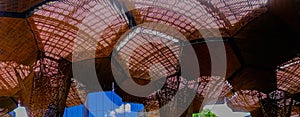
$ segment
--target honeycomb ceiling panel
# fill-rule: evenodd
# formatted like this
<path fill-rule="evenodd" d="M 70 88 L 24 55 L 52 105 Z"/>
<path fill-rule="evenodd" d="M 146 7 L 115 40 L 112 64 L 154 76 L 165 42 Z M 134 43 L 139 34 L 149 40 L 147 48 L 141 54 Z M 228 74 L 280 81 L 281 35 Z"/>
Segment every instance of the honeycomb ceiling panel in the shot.
<path fill-rule="evenodd" d="M 101 57 L 109 55 L 118 39 L 128 28 L 126 28 L 126 18 L 122 18 L 121 12 L 108 1 L 99 2 L 91 0 L 80 1 L 72 0 L 67 0 L 63 1 L 57 1 L 37 9 L 33 16 L 30 17 L 32 26 L 41 43 L 44 45 L 41 49 L 54 54 L 54 53 L 65 58 L 71 59 L 71 50 L 78 52 L 79 56 Z M 217 1 L 217 0 L 206 2 L 193 0 L 186 2 L 179 2 L 173 1 L 152 3 L 150 2 L 143 2 L 137 1 L 131 4 L 136 7 L 135 18 L 139 24 L 146 22 L 151 22 L 164 23 L 171 26 L 176 26 L 179 31 L 186 35 L 187 38 L 194 39 L 200 38 L 197 30 L 208 29 L 226 28 L 241 20 L 241 18 L 247 15 L 250 11 L 255 10 L 260 7 L 264 7 L 266 3 L 265 0 L 247 1 L 238 2 L 238 1 L 231 2 Z M 211 36 L 213 32 L 208 31 L 208 32 L 201 31 L 202 35 Z M 224 13 L 218 12 L 213 9 L 223 8 Z M 95 56 L 93 52 L 96 50 L 100 51 Z M 236 8 L 234 7 L 242 7 L 245 9 Z M 226 21 L 228 17 L 231 21 Z M 53 45 L 57 45 L 59 47 L 53 47 Z M 152 4 L 158 6 L 149 6 Z M 184 6 L 184 9 L 178 9 Z M 218 17 L 212 17 L 217 14 Z M 56 42 L 60 39 L 60 43 Z M 224 22 L 230 23 L 229 25 Z M 89 53 L 83 53 L 85 52 L 91 52 Z"/>
<path fill-rule="evenodd" d="M 263 8 L 266 4 L 268 0 L 233 0 L 229 1 L 221 0 L 208 0 L 220 11 L 222 11 L 225 16 L 229 20 L 231 24 L 234 24 L 240 21 L 245 16 L 249 13 L 251 13 L 254 9 Z"/>
<path fill-rule="evenodd" d="M 38 51 L 34 37 L 26 20 L 22 19 L 12 18 L 0 17 L 0 25 L 1 29 L 0 34 L 0 61 L 12 61 L 16 62 L 20 64 L 28 65 L 32 65 L 36 60 L 37 52 Z"/>
<path fill-rule="evenodd" d="M 66 102 L 66 107 L 76 106 L 84 103 L 86 95 L 86 92 L 84 90 L 80 90 L 80 86 L 78 84 L 77 86 L 77 82 L 76 84 L 75 82 L 71 84 L 71 86 Z"/>
<path fill-rule="evenodd" d="M 298 57 L 296 57 L 291 60 L 287 62 L 282 65 L 279 66 L 277 70 L 277 85 L 278 89 L 280 89 L 288 92 L 292 94 L 295 94 L 300 92 L 300 85 L 299 87 L 300 81 L 300 58 Z"/>
<path fill-rule="evenodd" d="M 181 77 L 173 76 L 175 77 L 171 77 L 167 78 L 163 87 L 164 88 L 162 88 L 146 97 L 145 106 L 148 111 L 150 110 L 152 111 L 158 109 L 159 109 L 159 107 L 164 105 L 168 103 L 173 99 L 177 91 L 178 91 L 184 87 L 187 87 L 180 84 L 179 84 L 181 80 L 185 80 Z M 177 98 L 178 100 L 183 99 L 184 96 L 178 96 L 177 94 Z"/>
<path fill-rule="evenodd" d="M 55 56 L 62 57 L 63 57 L 70 60 L 73 47 L 73 41 L 76 36 L 76 34 L 78 29 L 72 25 L 69 24 L 60 20 L 54 19 L 50 19 L 50 18 L 38 15 L 32 15 L 29 20 L 37 38 L 37 43 L 38 45 L 40 50 L 53 55 L 52 57 L 55 58 Z"/>
<path fill-rule="evenodd" d="M 178 84 L 179 82 L 177 77 L 170 77 L 166 80 L 165 84 L 166 83 L 165 87 L 147 97 L 144 103 L 147 110 L 147 111 L 151 110 L 155 110 L 160 107 L 159 106 L 160 104 L 164 104 L 171 100 L 175 94 L 172 93 L 172 90 L 176 92 L 177 91 L 186 88 L 194 90 L 196 90 L 197 94 L 195 98 L 202 100 L 204 96 L 206 96 L 206 98 L 213 99 L 217 99 L 217 101 L 221 101 L 219 99 L 223 98 L 226 96 L 227 98 L 232 88 L 228 82 L 226 81 L 222 83 L 218 83 L 220 88 L 216 88 L 216 89 L 220 89 L 221 87 L 222 91 L 221 92 L 217 92 L 216 90 L 209 91 L 212 93 L 208 93 L 208 87 L 210 86 L 204 86 L 207 85 L 217 85 L 212 83 L 208 84 L 210 80 L 211 81 L 214 82 L 214 81 L 218 82 L 220 79 L 221 81 L 220 77 L 215 76 L 213 77 L 204 76 L 198 78 L 199 81 L 192 80 L 190 81 L 182 77 L 179 77 L 180 82 L 179 86 Z M 184 96 L 178 96 L 179 100 L 184 98 Z M 195 87 L 198 81 L 199 85 L 199 86 L 195 88 Z M 223 101 L 220 102 L 223 103 Z M 208 96 L 205 95 L 210 95 Z"/>
<path fill-rule="evenodd" d="M 226 104 L 234 111 L 250 112 L 254 110 L 255 110 L 260 107 L 259 102 L 259 96 L 262 96 L 262 98 L 266 98 L 267 96 L 268 95 L 259 92 L 255 90 L 241 90 L 237 92 L 233 97 L 229 97 L 229 102 Z"/>
<path fill-rule="evenodd" d="M 135 3 L 136 7 L 140 8 L 156 6 L 154 7 L 166 8 L 174 12 L 180 13 L 186 17 L 191 18 L 186 20 L 191 20 L 192 24 L 198 29 L 205 29 L 223 28 L 228 29 L 234 27 L 234 29 L 239 28 L 245 23 L 247 23 L 251 18 L 255 17 L 259 14 L 263 13 L 266 11 L 265 7 L 267 3 L 267 0 L 233 0 L 229 1 L 221 0 L 190 0 L 182 2 L 179 2 L 175 0 L 170 0 L 166 1 L 139 1 Z M 244 17 L 256 10 L 259 10 L 254 15 L 254 13 L 246 18 Z M 165 16 L 166 15 L 160 15 Z"/>
<path fill-rule="evenodd" d="M 105 57 L 109 55 L 111 51 L 107 53 L 107 48 L 112 48 L 113 43 L 117 42 L 110 39 L 114 36 L 106 33 L 113 33 L 110 31 L 117 31 L 120 26 L 117 24 L 109 25 L 111 21 L 123 23 L 122 19 L 118 18 L 115 11 L 105 2 L 87 1 L 66 0 L 61 2 L 54 2 L 38 10 L 30 17 L 29 17 L 31 25 L 34 29 L 36 36 L 38 36 L 39 46 L 41 50 L 54 54 L 61 57 L 66 58 L 71 61 L 72 60 L 72 52 L 78 53 L 73 59 L 79 59 L 75 61 L 98 57 Z M 99 52 L 100 51 L 99 55 L 95 55 L 96 48 Z M 103 32 L 106 35 L 102 35 Z"/>
<path fill-rule="evenodd" d="M 48 111 L 52 111 L 49 106 L 53 106 L 53 108 L 58 108 L 60 109 L 55 111 L 62 111 L 66 105 L 66 101 L 69 93 L 74 95 L 74 93 L 70 88 L 71 82 L 70 80 L 71 78 L 69 74 L 71 72 L 64 72 L 68 66 L 66 65 L 70 64 L 70 62 L 64 59 L 63 61 L 61 58 L 56 59 L 51 57 L 52 56 L 47 56 L 47 53 L 40 53 L 39 55 L 39 59 L 34 66 L 34 73 L 35 71 L 32 87 L 31 93 L 28 105 L 24 105 L 28 108 L 28 112 L 29 116 L 43 116 L 41 115 L 50 116 L 46 114 L 54 114 Z M 74 101 L 70 103 L 74 103 L 79 104 L 76 102 L 81 100 L 72 100 Z M 60 107 L 55 107 L 58 106 Z"/>
<path fill-rule="evenodd" d="M 232 86 L 226 81 L 221 81 L 226 79 L 216 76 L 207 77 L 209 76 L 203 76 L 199 78 L 200 82 L 199 86 L 197 90 L 197 93 L 204 97 L 215 98 L 223 97 L 227 95 L 227 94 L 231 92 L 232 88 Z M 219 89 L 223 90 L 220 92 L 218 92 Z M 218 88 L 213 88 L 213 87 L 217 87 Z"/>
<path fill-rule="evenodd" d="M 29 66 L 25 66 L 20 64 L 18 64 L 14 62 L 0 62 L 0 84 L 1 82 L 0 89 L 1 91 L 0 96 L 9 96 L 13 95 L 18 91 L 21 89 L 22 85 L 24 79 L 27 78 L 32 71 L 31 71 Z"/>
<path fill-rule="evenodd" d="M 133 19 L 129 19 L 124 10 L 119 8 L 110 1 L 86 0 L 16 0 L 12 1 L 6 0 L 0 1 L 0 12 L 24 13 L 29 10 L 33 10 L 28 18 L 22 19 L 0 17 L 0 24 L 1 28 L 0 35 L 0 91 L 8 90 L 19 86 L 19 81 L 24 79 L 30 74 L 31 66 L 35 63 L 35 75 L 39 77 L 34 80 L 34 88 L 32 92 L 29 107 L 31 115 L 40 115 L 47 112 L 44 110 L 53 102 L 52 98 L 55 92 L 66 77 L 60 74 L 59 65 L 59 61 L 66 59 L 71 62 L 75 62 L 87 59 L 103 57 L 110 57 L 115 50 L 121 57 L 123 62 L 126 61 L 131 75 L 135 78 L 144 79 L 148 80 L 153 77 L 158 78 L 175 75 L 179 70 L 180 46 L 181 41 L 189 41 L 202 38 L 211 37 L 230 37 L 239 29 L 254 18 L 265 12 L 266 8 L 267 0 L 233 0 L 229 1 L 221 0 L 192 0 L 180 1 L 176 0 L 158 1 L 133 1 L 125 3 L 128 9 L 132 12 Z M 240 108 L 250 110 L 257 107 L 257 98 L 252 96 L 258 93 L 254 91 L 239 91 L 236 97 L 231 100 L 230 104 Z M 80 91 L 76 83 L 71 85 L 70 92 L 68 95 L 66 106 L 74 106 L 82 103 L 84 92 Z M 170 96 L 174 95 L 174 91 L 183 86 L 178 84 L 177 77 L 171 77 L 167 82 L 165 89 L 160 92 L 162 97 L 167 100 L 171 97 L 164 97 L 164 95 Z M 199 94 L 203 96 L 208 94 L 207 89 L 210 87 L 208 82 L 217 77 L 200 77 L 200 85 L 197 90 Z M 229 83 L 227 81 L 218 84 L 222 89 L 221 94 L 210 94 L 214 97 L 226 96 L 232 88 Z M 280 88 L 291 92 L 300 90 L 296 87 L 298 79 L 291 79 L 292 84 L 292 88 Z M 161 100 L 149 98 L 154 106 L 159 106 Z M 37 61 L 37 56 L 40 51 L 44 53 L 47 58 L 43 58 Z M 129 22 L 134 19 L 137 23 L 137 27 L 131 28 Z M 283 82 L 283 76 L 278 79 L 280 86 L 286 86 Z M 298 67 L 287 69 L 289 71 L 298 70 Z M 187 87 L 193 87 L 188 84 L 194 82 L 188 81 Z M 38 68 L 43 64 L 45 67 Z M 50 94 L 43 96 L 39 94 Z M 59 76 L 59 80 L 54 78 Z"/>
<path fill-rule="evenodd" d="M 120 48 L 120 49 L 117 54 L 123 59 L 120 61 L 127 61 L 127 64 L 129 68 L 130 73 L 132 73 L 133 77 L 138 78 L 140 78 L 149 79 L 150 75 L 157 78 L 169 76 L 177 72 L 178 70 L 178 65 L 179 59 L 178 61 L 179 53 L 179 45 L 174 42 L 179 40 L 170 40 L 166 38 L 168 37 L 163 37 L 163 35 L 154 35 L 153 30 L 148 30 L 153 32 L 149 34 L 138 34 L 134 36 L 128 41 L 121 42 L 120 46 L 117 47 L 117 49 Z M 124 43 L 123 47 L 122 43 Z"/>

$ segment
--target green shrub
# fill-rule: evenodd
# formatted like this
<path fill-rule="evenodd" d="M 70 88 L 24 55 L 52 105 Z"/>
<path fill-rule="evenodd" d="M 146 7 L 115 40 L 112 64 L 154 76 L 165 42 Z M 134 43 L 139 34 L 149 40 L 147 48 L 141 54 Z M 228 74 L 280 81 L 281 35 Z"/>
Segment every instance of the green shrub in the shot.
<path fill-rule="evenodd" d="M 194 117 L 217 117 L 215 114 L 208 109 L 205 109 L 203 110 L 199 113 L 195 113 L 191 116 Z"/>

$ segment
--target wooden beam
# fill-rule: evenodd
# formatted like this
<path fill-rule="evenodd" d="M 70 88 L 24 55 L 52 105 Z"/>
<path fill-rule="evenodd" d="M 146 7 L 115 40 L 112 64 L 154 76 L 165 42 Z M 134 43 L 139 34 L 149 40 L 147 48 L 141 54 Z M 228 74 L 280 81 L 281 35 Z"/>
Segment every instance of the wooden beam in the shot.
<path fill-rule="evenodd" d="M 39 8 L 40 6 L 45 5 L 50 2 L 57 1 L 61 1 L 59 0 L 44 0 L 44 1 L 40 3 L 33 6 L 27 10 L 23 12 L 12 12 L 4 11 L 0 11 L 0 17 L 4 17 L 19 18 L 27 18 L 33 14 L 35 10 Z"/>

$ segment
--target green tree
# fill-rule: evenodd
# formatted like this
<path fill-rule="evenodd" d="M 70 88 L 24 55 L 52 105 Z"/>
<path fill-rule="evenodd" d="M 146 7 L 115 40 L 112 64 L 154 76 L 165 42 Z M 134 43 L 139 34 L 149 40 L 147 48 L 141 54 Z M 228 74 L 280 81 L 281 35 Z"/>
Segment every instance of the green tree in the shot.
<path fill-rule="evenodd" d="M 208 109 L 206 109 L 202 110 L 200 113 L 196 113 L 191 116 L 193 117 L 217 117 L 215 114 Z"/>

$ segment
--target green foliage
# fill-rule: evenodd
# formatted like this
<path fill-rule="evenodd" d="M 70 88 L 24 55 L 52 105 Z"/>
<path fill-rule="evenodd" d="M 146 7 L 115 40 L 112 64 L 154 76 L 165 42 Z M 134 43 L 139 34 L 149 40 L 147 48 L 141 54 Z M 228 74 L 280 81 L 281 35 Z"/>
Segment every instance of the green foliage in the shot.
<path fill-rule="evenodd" d="M 215 114 L 208 109 L 205 109 L 203 110 L 199 113 L 195 113 L 191 116 L 194 117 L 217 117 Z"/>

